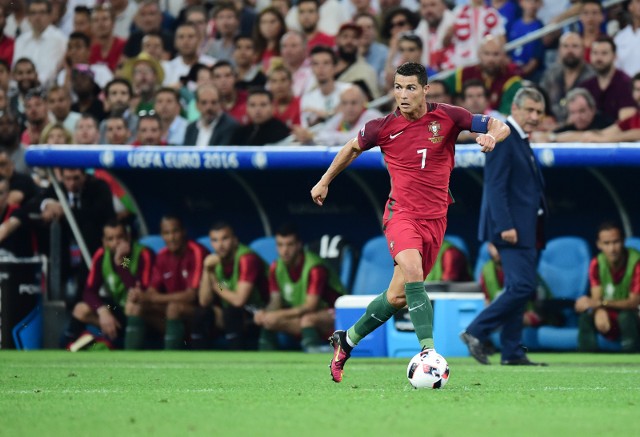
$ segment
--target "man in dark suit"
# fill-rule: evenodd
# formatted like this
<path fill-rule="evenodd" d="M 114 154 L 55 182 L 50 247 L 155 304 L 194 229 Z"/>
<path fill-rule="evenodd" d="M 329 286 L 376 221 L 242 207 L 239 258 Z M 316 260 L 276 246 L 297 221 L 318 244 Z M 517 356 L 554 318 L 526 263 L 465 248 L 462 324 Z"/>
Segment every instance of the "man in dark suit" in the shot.
<path fill-rule="evenodd" d="M 222 110 L 217 89 L 211 85 L 203 85 L 198 87 L 195 94 L 196 100 L 196 106 L 201 115 L 200 119 L 190 123 L 187 127 L 184 140 L 182 145 L 191 146 L 204 147 L 214 145 L 227 145 L 231 144 L 231 138 L 238 124 L 233 118 L 224 112 Z"/>
<path fill-rule="evenodd" d="M 484 186 L 479 225 L 479 240 L 493 242 L 498 249 L 502 262 L 505 277 L 504 292 L 473 321 L 461 335 L 462 341 L 467 345 L 472 356 L 482 364 L 490 364 L 483 344 L 493 330 L 501 327 L 502 365 L 545 365 L 529 361 L 521 344 L 523 314 L 527 302 L 533 295 L 537 286 L 536 271 L 539 249 L 543 248 L 542 220 L 546 210 L 541 171 L 529 143 L 528 137 L 541 121 L 545 110 L 543 96 L 534 88 L 522 88 L 516 93 L 507 124 L 511 130 L 509 137 L 491 154 L 487 154 L 484 172 Z"/>

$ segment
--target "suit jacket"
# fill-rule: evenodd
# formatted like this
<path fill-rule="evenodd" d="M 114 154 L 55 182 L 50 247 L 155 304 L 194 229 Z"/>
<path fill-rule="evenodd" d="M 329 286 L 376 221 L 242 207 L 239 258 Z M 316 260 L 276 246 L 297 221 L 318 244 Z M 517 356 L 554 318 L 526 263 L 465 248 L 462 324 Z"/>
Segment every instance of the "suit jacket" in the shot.
<path fill-rule="evenodd" d="M 231 138 L 236 128 L 240 124 L 227 113 L 222 113 L 220 116 L 211 136 L 208 143 L 210 145 L 231 145 Z M 188 146 L 192 146 L 196 145 L 199 130 L 198 127 L 198 119 L 188 125 L 186 129 L 183 145 Z"/>
<path fill-rule="evenodd" d="M 540 167 L 527 140 L 522 138 L 514 126 L 514 121 L 510 116 L 506 124 L 511 128 L 511 133 L 507 139 L 497 145 L 493 152 L 487 154 L 484 170 L 484 183 L 478 236 L 481 241 L 491 241 L 497 244 L 506 244 L 500 237 L 501 232 L 510 229 L 515 228 L 518 234 L 518 242 L 516 246 L 529 248 L 536 247 L 536 238 L 538 219 L 538 213 L 541 207 L 546 212 L 546 204 L 543 193 L 544 185 Z"/>

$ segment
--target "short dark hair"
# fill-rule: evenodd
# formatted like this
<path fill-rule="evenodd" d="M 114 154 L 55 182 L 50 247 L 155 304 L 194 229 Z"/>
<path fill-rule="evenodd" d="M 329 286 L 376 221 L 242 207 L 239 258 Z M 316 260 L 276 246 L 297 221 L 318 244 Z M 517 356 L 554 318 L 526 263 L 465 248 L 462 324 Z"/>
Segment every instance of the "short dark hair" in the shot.
<path fill-rule="evenodd" d="M 21 57 L 16 62 L 15 60 L 13 68 L 15 69 L 15 67 L 19 64 L 27 63 L 31 65 L 33 68 L 33 69 L 37 71 L 34 62 L 30 59 L 25 57 Z"/>
<path fill-rule="evenodd" d="M 636 81 L 639 81 L 640 79 L 640 72 L 636 73 L 632 78 L 632 83 Z"/>
<path fill-rule="evenodd" d="M 620 232 L 620 237 L 624 240 L 626 236 L 624 230 L 622 226 L 618 221 L 614 220 L 605 220 L 600 224 L 598 228 L 596 237 L 599 238 L 601 232 L 616 229 Z"/>
<path fill-rule="evenodd" d="M 0 66 L 3 66 L 7 71 L 11 71 L 11 69 L 9 63 L 4 59 L 0 59 Z"/>
<path fill-rule="evenodd" d="M 316 9 L 319 10 L 320 6 L 319 0 L 298 0 L 297 4 L 298 8 L 300 4 L 305 3 L 312 3 L 316 5 Z"/>
<path fill-rule="evenodd" d="M 338 59 L 336 54 L 333 49 L 327 46 L 323 45 L 317 45 L 312 48 L 309 55 L 310 58 L 317 54 L 324 53 L 328 54 L 330 55 L 334 65 L 337 64 Z"/>
<path fill-rule="evenodd" d="M 424 45 L 422 39 L 418 35 L 411 31 L 409 32 L 405 32 L 401 33 L 398 39 L 398 43 L 401 41 L 407 41 L 411 42 L 415 44 L 419 47 L 420 50 L 423 50 Z"/>
<path fill-rule="evenodd" d="M 597 5 L 601 11 L 603 10 L 603 6 L 600 1 L 601 0 L 581 0 L 580 2 L 582 5 L 591 4 Z"/>
<path fill-rule="evenodd" d="M 160 224 L 164 221 L 175 221 L 178 223 L 179 227 L 181 230 L 185 230 L 185 227 L 183 221 L 177 214 L 171 213 L 166 213 L 161 217 Z"/>
<path fill-rule="evenodd" d="M 119 115 L 109 115 L 105 120 L 105 127 L 107 122 L 110 120 L 118 120 L 122 122 L 124 126 L 128 129 L 128 125 L 127 121 L 123 116 Z"/>
<path fill-rule="evenodd" d="M 212 74 L 218 69 L 226 66 L 230 68 L 235 75 L 236 71 L 235 68 L 232 63 L 226 60 L 221 60 L 217 62 L 211 67 L 211 70 Z"/>
<path fill-rule="evenodd" d="M 137 129 L 139 129 L 141 125 L 142 121 L 152 119 L 150 120 L 155 120 L 158 124 L 159 128 L 162 129 L 162 121 L 159 115 L 154 111 L 148 111 L 150 112 L 140 114 L 138 117 L 137 124 Z"/>
<path fill-rule="evenodd" d="M 79 121 L 83 119 L 87 119 L 92 120 L 97 130 L 99 127 L 99 123 L 98 121 L 92 114 L 84 112 L 83 114 L 82 112 L 78 120 Z"/>
<path fill-rule="evenodd" d="M 610 45 L 614 54 L 615 54 L 617 50 L 617 46 L 612 38 L 606 35 L 600 35 L 592 44 L 592 45 L 598 43 L 606 43 Z"/>
<path fill-rule="evenodd" d="M 410 62 L 407 62 L 398 67 L 396 71 L 396 75 L 406 76 L 404 77 L 417 76 L 418 82 L 421 86 L 427 85 L 428 81 L 428 76 L 425 68 L 422 64 Z"/>
<path fill-rule="evenodd" d="M 90 19 L 91 13 L 91 9 L 88 7 L 83 5 L 79 5 L 74 8 L 74 14 L 83 14 L 89 17 Z"/>
<path fill-rule="evenodd" d="M 156 97 L 160 94 L 170 94 L 175 98 L 178 103 L 180 103 L 180 97 L 179 93 L 175 88 L 167 87 L 160 87 L 155 93 L 155 97 Z"/>
<path fill-rule="evenodd" d="M 296 240 L 301 241 L 300 235 L 298 229 L 296 225 L 292 223 L 284 223 L 276 230 L 275 235 L 284 237 L 291 236 L 295 236 Z"/>
<path fill-rule="evenodd" d="M 240 14 L 234 3 L 231 1 L 220 1 L 216 2 L 216 6 L 211 10 L 210 17 L 215 19 L 216 15 L 225 10 L 229 10 L 233 11 L 237 18 L 240 18 Z"/>
<path fill-rule="evenodd" d="M 469 79 L 463 83 L 462 90 L 461 94 L 464 99 L 466 92 L 469 88 L 474 88 L 479 87 L 483 89 L 484 90 L 484 94 L 486 98 L 489 98 L 489 91 L 484 84 L 481 79 Z"/>
<path fill-rule="evenodd" d="M 48 0 L 32 0 L 27 6 L 27 11 L 28 11 L 31 5 L 38 4 L 42 4 L 46 5 L 47 9 L 47 12 L 50 13 L 52 12 L 52 5 L 50 1 Z"/>
<path fill-rule="evenodd" d="M 83 42 L 83 43 L 86 47 L 90 47 L 91 45 L 91 41 L 89 37 L 85 34 L 81 32 L 72 32 L 69 36 L 69 40 L 79 40 Z"/>
<path fill-rule="evenodd" d="M 234 229 L 230 223 L 224 220 L 218 220 L 212 224 L 209 229 L 209 232 L 216 231 L 218 231 L 229 228 L 233 233 L 235 233 Z"/>
<path fill-rule="evenodd" d="M 273 95 L 270 91 L 265 88 L 261 87 L 253 87 L 249 89 L 247 99 L 255 95 L 263 95 L 267 96 L 270 102 L 273 102 Z"/>
<path fill-rule="evenodd" d="M 124 231 L 127 236 L 131 235 L 130 234 L 130 230 L 127 224 L 126 224 L 122 221 L 116 218 L 111 218 L 104 224 L 103 229 L 108 227 L 109 228 L 116 228 L 121 227 Z"/>
<path fill-rule="evenodd" d="M 247 40 L 251 42 L 254 49 L 255 51 L 255 42 L 251 36 L 244 34 L 238 34 L 233 38 L 234 44 L 234 48 L 240 40 Z"/>
<path fill-rule="evenodd" d="M 442 86 L 445 95 L 450 96 L 452 95 L 450 90 L 446 82 L 442 80 L 438 79 L 428 82 L 431 85 L 437 84 Z"/>
<path fill-rule="evenodd" d="M 106 84 L 104 89 L 105 97 L 108 96 L 111 87 L 116 84 L 120 84 L 124 85 L 127 88 L 130 98 L 133 94 L 133 90 L 130 82 L 126 79 L 119 77 L 113 79 Z"/>

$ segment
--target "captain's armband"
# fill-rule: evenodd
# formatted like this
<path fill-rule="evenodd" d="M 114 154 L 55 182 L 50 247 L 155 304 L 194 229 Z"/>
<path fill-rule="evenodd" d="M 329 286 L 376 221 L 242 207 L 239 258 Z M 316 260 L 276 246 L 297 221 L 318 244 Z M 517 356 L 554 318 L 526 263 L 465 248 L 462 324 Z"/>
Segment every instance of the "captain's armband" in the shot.
<path fill-rule="evenodd" d="M 480 133 L 484 134 L 488 132 L 488 125 L 491 118 L 489 115 L 478 114 L 474 114 L 472 117 L 471 127 L 471 131 L 476 133 Z"/>

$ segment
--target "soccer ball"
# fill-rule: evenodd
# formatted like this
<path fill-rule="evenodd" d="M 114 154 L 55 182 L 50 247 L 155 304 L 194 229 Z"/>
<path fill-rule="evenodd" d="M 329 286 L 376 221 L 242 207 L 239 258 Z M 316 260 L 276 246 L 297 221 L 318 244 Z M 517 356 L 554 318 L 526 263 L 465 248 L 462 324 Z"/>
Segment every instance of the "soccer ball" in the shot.
<path fill-rule="evenodd" d="M 408 380 L 414 388 L 429 388 L 436 389 L 443 388 L 449 380 L 449 369 L 447 361 L 439 354 L 432 349 L 428 349 L 416 354 L 411 360 L 408 366 L 407 373 Z"/>

